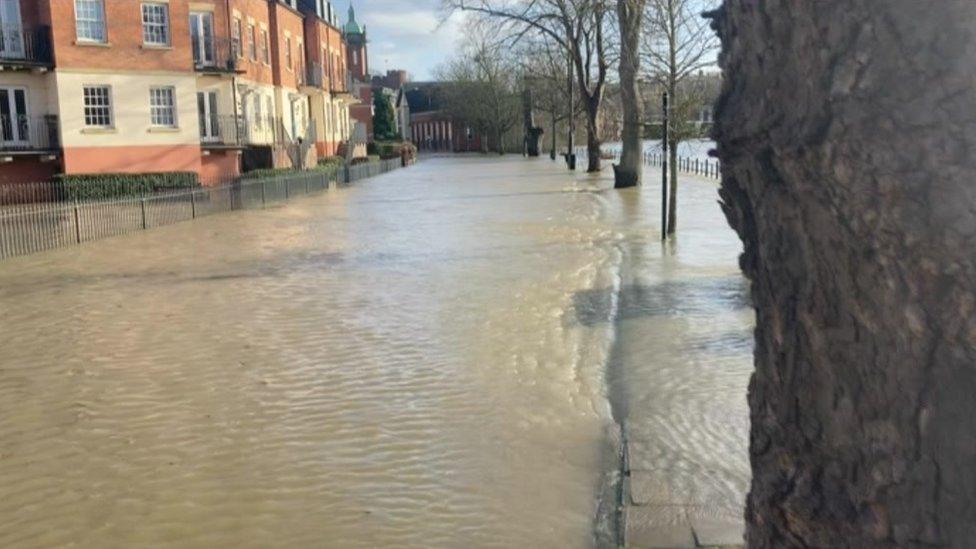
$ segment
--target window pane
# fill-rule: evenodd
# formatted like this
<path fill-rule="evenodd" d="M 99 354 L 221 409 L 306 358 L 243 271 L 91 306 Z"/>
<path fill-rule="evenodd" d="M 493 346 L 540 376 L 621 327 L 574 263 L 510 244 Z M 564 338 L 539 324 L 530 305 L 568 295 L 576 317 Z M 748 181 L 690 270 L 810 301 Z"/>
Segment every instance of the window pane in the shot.
<path fill-rule="evenodd" d="M 142 5 L 143 33 L 144 43 L 156 45 L 169 45 L 168 4 L 152 3 L 146 3 Z"/>
<path fill-rule="evenodd" d="M 106 38 L 103 0 L 75 0 L 76 35 L 79 40 L 83 40 L 104 42 Z"/>
<path fill-rule="evenodd" d="M 174 88 L 170 87 L 150 88 L 150 105 L 151 121 L 152 125 L 157 126 L 176 127 L 176 121 L 175 94 Z"/>
<path fill-rule="evenodd" d="M 83 90 L 85 126 L 106 127 L 112 125 L 110 89 L 106 86 L 85 86 Z"/>

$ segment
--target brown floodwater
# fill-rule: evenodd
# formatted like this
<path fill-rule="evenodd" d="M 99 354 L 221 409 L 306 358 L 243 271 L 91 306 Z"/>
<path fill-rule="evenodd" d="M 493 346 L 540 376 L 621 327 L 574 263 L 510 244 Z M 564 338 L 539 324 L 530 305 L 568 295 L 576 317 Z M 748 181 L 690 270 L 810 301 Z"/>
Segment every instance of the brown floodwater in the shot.
<path fill-rule="evenodd" d="M 741 246 L 720 215 L 715 183 L 687 178 L 681 186 L 683 232 L 675 245 L 659 244 L 657 185 L 621 192 L 606 190 L 607 179 L 570 176 L 546 159 L 431 158 L 415 167 L 262 211 L 241 211 L 0 263 L 0 547 L 590 547 L 598 542 L 598 509 L 616 465 L 618 424 L 653 447 L 654 465 L 685 484 L 697 486 L 710 513 L 737 515 L 748 483 L 746 385 L 751 368 L 750 313 L 735 261 Z"/>

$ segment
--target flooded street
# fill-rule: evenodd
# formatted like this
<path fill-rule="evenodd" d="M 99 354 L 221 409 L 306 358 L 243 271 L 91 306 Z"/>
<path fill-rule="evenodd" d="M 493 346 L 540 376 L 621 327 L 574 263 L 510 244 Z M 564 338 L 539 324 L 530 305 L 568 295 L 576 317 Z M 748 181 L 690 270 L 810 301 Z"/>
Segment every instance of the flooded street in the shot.
<path fill-rule="evenodd" d="M 613 534 L 600 510 L 616 506 L 608 482 L 619 469 L 621 424 L 632 470 L 644 472 L 625 496 L 657 515 L 678 510 L 686 520 L 740 520 L 748 477 L 746 387 L 751 370 L 751 311 L 736 260 L 742 246 L 719 212 L 715 182 L 682 178 L 678 242 L 661 247 L 658 181 L 643 189 L 608 191 L 609 178 L 573 177 L 547 159 L 450 157 L 428 159 L 414 167 L 261 211 L 241 211 L 0 263 L 0 547 L 554 547 L 592 547 Z M 646 484 L 669 487 L 669 502 L 658 502 Z"/>

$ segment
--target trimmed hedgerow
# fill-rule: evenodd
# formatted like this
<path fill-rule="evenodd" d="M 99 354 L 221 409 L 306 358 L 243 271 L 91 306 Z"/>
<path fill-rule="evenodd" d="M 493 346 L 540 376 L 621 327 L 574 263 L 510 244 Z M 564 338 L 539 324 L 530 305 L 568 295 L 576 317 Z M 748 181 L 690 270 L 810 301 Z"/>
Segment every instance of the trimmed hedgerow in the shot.
<path fill-rule="evenodd" d="M 54 189 L 61 200 L 95 200 L 143 196 L 173 190 L 195 188 L 200 186 L 197 174 L 192 172 L 170 172 L 166 173 L 132 174 L 65 174 L 54 176 Z"/>

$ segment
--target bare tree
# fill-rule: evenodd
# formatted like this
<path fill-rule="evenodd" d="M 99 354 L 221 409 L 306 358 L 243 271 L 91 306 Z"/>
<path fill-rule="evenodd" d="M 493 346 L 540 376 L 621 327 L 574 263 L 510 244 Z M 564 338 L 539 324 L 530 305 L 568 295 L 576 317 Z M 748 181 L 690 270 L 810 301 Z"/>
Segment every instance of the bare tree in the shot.
<path fill-rule="evenodd" d="M 638 80 L 640 68 L 640 57 L 639 53 L 642 22 L 646 0 L 617 0 L 617 14 L 620 38 L 620 58 L 619 62 L 620 96 L 623 114 L 622 153 L 619 165 L 614 166 L 615 174 L 615 188 L 633 187 L 640 183 L 642 171 L 642 107 Z"/>
<path fill-rule="evenodd" d="M 438 68 L 438 77 L 445 82 L 439 92 L 444 109 L 456 119 L 475 129 L 484 137 L 482 146 L 485 151 L 490 149 L 501 154 L 505 152 L 504 135 L 518 125 L 521 120 L 522 107 L 520 74 L 516 63 L 499 44 L 490 40 L 480 28 L 471 25 L 468 34 L 472 39 L 455 58 Z"/>
<path fill-rule="evenodd" d="M 726 213 L 746 246 L 740 263 L 751 280 L 757 315 L 755 372 L 750 384 L 752 485 L 747 504 L 747 546 L 752 548 L 815 547 L 876 548 L 973 547 L 976 536 L 976 296 L 976 163 L 973 159 L 976 57 L 973 53 L 976 4 L 968 0 L 845 0 L 841 2 L 729 2 L 715 15 L 722 37 L 725 80 L 714 133 L 722 166 L 722 196 Z"/>
<path fill-rule="evenodd" d="M 687 118 L 687 106 L 693 103 L 693 99 L 681 94 L 681 85 L 686 79 L 715 64 L 715 55 L 719 41 L 701 14 L 716 0 L 649 0 L 647 4 L 647 21 L 644 27 L 642 52 L 651 78 L 655 80 L 667 91 L 672 106 L 669 129 L 669 150 L 671 167 L 676 165 L 678 144 L 689 136 L 682 124 Z M 670 178 L 670 197 L 668 211 L 668 233 L 675 234 L 677 226 L 677 170 L 672 170 Z"/>
<path fill-rule="evenodd" d="M 612 45 L 609 39 L 611 22 L 609 0 L 442 0 L 448 11 L 457 10 L 469 11 L 487 16 L 501 23 L 502 31 L 508 31 L 513 41 L 535 33 L 549 37 L 565 51 L 573 65 L 577 87 L 586 111 L 588 172 L 600 171 L 601 165 L 600 113 L 612 55 Z"/>
<path fill-rule="evenodd" d="M 550 154 L 552 159 L 556 159 L 561 124 L 569 121 L 571 116 L 577 118 L 585 112 L 577 94 L 570 96 L 567 84 L 568 61 L 561 47 L 544 35 L 539 35 L 531 39 L 521 40 L 519 51 L 515 53 L 521 64 L 521 70 L 527 86 L 533 91 L 536 110 L 544 114 L 549 123 L 550 134 Z"/>

